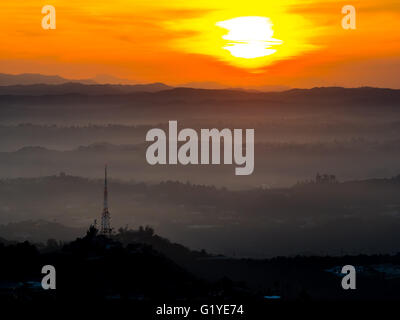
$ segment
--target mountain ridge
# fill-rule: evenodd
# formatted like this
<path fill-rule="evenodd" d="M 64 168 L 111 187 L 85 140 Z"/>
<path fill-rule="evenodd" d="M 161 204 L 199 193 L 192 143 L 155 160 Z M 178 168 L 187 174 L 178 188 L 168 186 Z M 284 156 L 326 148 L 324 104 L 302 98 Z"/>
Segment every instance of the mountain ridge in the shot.
<path fill-rule="evenodd" d="M 96 81 L 89 79 L 76 79 L 78 80 L 71 79 L 67 79 L 57 75 L 45 75 L 36 73 L 32 73 L 10 74 L 0 73 L 0 86 L 20 85 L 43 84 L 60 84 L 69 82 L 87 84 L 95 84 Z"/>

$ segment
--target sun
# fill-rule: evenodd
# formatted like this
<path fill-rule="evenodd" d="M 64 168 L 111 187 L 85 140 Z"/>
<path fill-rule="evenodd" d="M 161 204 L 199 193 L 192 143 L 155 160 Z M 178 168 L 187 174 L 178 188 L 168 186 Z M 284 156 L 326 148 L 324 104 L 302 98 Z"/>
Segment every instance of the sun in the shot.
<path fill-rule="evenodd" d="M 273 54 L 278 50 L 271 48 L 274 46 L 281 45 L 284 41 L 273 38 L 274 32 L 272 28 L 273 25 L 270 19 L 266 17 L 254 16 L 248 16 L 246 17 L 239 17 L 228 20 L 217 22 L 216 25 L 223 28 L 227 29 L 228 33 L 222 37 L 228 43 L 222 48 L 229 51 L 232 56 L 240 58 L 250 59 L 259 58 Z"/>
<path fill-rule="evenodd" d="M 245 70 L 251 73 L 265 73 L 268 67 L 281 61 L 286 61 L 305 53 L 318 48 L 311 40 L 322 31 L 313 22 L 296 13 L 288 12 L 287 7 L 272 4 L 276 2 L 263 1 L 260 8 L 247 11 L 240 7 L 223 10 L 215 10 L 196 17 L 168 20 L 163 25 L 178 35 L 167 42 L 173 51 L 179 51 L 191 54 L 207 56 L 231 66 Z"/>

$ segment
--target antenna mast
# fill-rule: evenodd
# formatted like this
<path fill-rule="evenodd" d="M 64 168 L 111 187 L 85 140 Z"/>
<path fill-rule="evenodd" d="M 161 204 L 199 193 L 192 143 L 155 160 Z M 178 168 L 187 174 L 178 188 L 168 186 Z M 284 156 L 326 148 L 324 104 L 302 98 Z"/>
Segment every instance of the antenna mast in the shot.
<path fill-rule="evenodd" d="M 100 234 L 107 236 L 111 236 L 112 230 L 110 223 L 110 214 L 108 210 L 108 199 L 107 178 L 107 165 L 105 165 L 105 170 L 104 191 L 104 199 L 103 210 L 101 220 L 101 225 Z"/>

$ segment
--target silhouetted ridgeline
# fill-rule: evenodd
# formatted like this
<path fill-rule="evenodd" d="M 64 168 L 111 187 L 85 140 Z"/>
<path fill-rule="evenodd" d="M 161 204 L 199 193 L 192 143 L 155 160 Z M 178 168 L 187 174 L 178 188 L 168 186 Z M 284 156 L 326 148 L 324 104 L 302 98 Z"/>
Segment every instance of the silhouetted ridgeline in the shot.
<path fill-rule="evenodd" d="M 70 82 L 59 84 L 42 84 L 18 85 L 0 86 L 0 95 L 9 95 L 36 96 L 59 95 L 71 94 L 94 95 L 110 95 L 129 94 L 135 92 L 155 92 L 172 88 L 162 83 L 143 84 L 137 85 L 122 85 L 100 84 L 86 84 Z"/>
<path fill-rule="evenodd" d="M 400 102 L 400 90 L 375 88 L 370 87 L 354 88 L 327 87 L 308 89 L 293 89 L 281 92 L 258 92 L 238 90 L 229 90 L 223 89 L 217 90 L 185 88 L 171 88 L 162 84 L 138 85 L 88 85 L 76 83 L 67 83 L 56 85 L 37 84 L 33 85 L 0 86 L 0 104 L 9 103 L 28 103 L 46 105 L 57 102 L 61 104 L 70 103 L 79 103 L 98 104 L 128 102 L 132 105 L 139 103 L 165 103 L 186 104 L 188 108 L 192 105 L 217 102 L 222 106 L 229 102 L 232 106 L 245 103 L 249 105 L 261 103 L 263 107 L 279 104 L 282 108 L 287 104 L 306 105 L 319 103 L 320 107 L 336 105 L 339 110 L 345 105 L 350 106 L 371 105 L 390 106 L 395 107 Z"/>
<path fill-rule="evenodd" d="M 176 299 L 189 299 L 193 297 L 207 296 L 212 294 L 211 288 L 161 254 L 155 251 L 149 246 L 143 244 L 133 243 L 123 247 L 121 243 L 96 235 L 96 229 L 90 229 L 85 236 L 52 251 L 41 253 L 33 246 L 26 242 L 8 246 L 0 245 L 0 254 L 2 261 L 8 261 L 0 265 L 0 294 L 2 301 L 19 299 L 23 301 L 28 299 L 75 300 L 86 301 L 108 299 L 125 299 L 138 301 L 161 298 Z M 40 287 L 36 289 L 29 284 L 40 282 L 38 272 L 44 264 L 50 264 L 55 266 L 57 271 L 57 292 L 43 291 Z"/>
<path fill-rule="evenodd" d="M 55 245 L 53 241 L 39 251 L 36 247 L 28 243 L 0 244 L 0 300 L 5 301 L 104 301 L 159 302 L 163 303 L 180 302 L 193 302 L 202 303 L 238 301 L 245 304 L 250 302 L 265 303 L 265 296 L 278 296 L 283 301 L 326 300 L 398 300 L 400 285 L 400 256 L 378 255 L 373 256 L 315 257 L 274 258 L 269 260 L 229 259 L 191 251 L 181 246 L 178 254 L 174 245 L 154 234 L 152 229 L 122 230 L 111 239 L 97 235 L 97 230 L 91 227 L 85 236 L 63 245 Z M 335 270 L 346 264 L 355 265 L 359 270 L 357 277 L 358 290 L 350 292 L 340 288 L 340 277 Z M 57 271 L 57 291 L 43 291 L 40 286 L 41 276 L 40 271 L 42 266 L 48 264 L 53 265 Z"/>
<path fill-rule="evenodd" d="M 0 86 L 13 86 L 24 85 L 43 84 L 52 85 L 68 83 L 70 82 L 86 84 L 95 84 L 95 81 L 88 79 L 84 79 L 74 80 L 66 79 L 60 76 L 54 75 L 45 75 L 32 73 L 16 74 L 8 74 L 0 73 Z"/>

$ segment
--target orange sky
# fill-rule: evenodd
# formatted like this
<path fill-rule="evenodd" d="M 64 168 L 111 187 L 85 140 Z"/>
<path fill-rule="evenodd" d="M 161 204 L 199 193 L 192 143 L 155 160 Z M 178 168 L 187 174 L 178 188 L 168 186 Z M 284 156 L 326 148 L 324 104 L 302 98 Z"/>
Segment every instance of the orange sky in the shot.
<path fill-rule="evenodd" d="M 231 86 L 285 85 L 297 87 L 324 86 L 328 85 L 357 86 L 367 85 L 374 86 L 400 88 L 400 2 L 396 0 L 329 1 L 307 0 L 303 1 L 285 0 L 274 1 L 180 0 L 50 0 L 45 2 L 33 0 L 15 1 L 2 0 L 0 4 L 0 73 L 29 73 L 56 74 L 69 78 L 90 78 L 102 73 L 143 83 L 158 81 L 174 85 L 191 82 L 205 82 L 212 81 Z M 226 48 L 229 42 L 228 30 L 216 25 L 220 22 L 243 16 L 256 16 L 269 18 L 274 38 L 282 42 L 271 46 L 276 52 L 262 58 L 248 59 L 233 56 Z M 344 30 L 341 26 L 341 7 L 349 3 L 356 8 L 357 30 Z M 41 7 L 47 3 L 56 7 L 56 30 L 43 30 L 41 26 Z"/>

